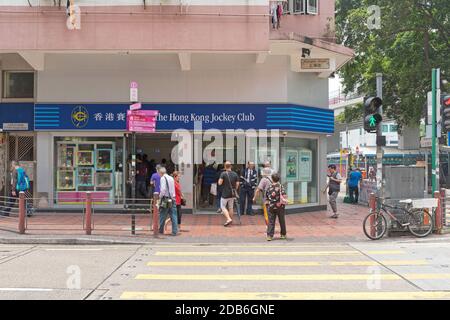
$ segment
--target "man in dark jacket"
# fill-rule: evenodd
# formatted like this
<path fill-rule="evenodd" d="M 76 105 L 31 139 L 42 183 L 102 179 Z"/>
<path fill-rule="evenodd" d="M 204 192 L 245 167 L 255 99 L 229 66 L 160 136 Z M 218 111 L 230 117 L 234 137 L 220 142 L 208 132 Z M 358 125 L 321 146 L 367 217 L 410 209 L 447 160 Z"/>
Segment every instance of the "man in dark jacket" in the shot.
<path fill-rule="evenodd" d="M 253 199 L 255 191 L 257 184 L 257 172 L 254 162 L 248 162 L 248 166 L 243 171 L 240 177 L 240 209 L 242 214 L 246 213 L 248 215 L 254 215 L 252 208 Z"/>

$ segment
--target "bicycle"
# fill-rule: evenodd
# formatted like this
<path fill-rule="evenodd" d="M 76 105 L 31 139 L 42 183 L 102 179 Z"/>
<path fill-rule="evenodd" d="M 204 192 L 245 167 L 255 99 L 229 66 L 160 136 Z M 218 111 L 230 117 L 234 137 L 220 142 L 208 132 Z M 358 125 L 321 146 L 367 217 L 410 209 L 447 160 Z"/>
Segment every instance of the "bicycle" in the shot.
<path fill-rule="evenodd" d="M 378 209 L 374 211 L 371 208 L 369 215 L 363 220 L 363 229 L 365 234 L 369 239 L 378 240 L 384 236 L 387 230 L 387 221 L 384 214 L 386 214 L 403 229 L 408 229 L 411 234 L 420 238 L 428 236 L 433 231 L 433 222 L 432 215 L 422 208 L 413 208 L 411 199 L 399 201 L 406 206 L 392 206 L 384 203 L 385 199 L 376 197 L 377 201 L 382 200 Z M 390 209 L 400 210 L 404 213 L 399 218 L 394 215 Z"/>

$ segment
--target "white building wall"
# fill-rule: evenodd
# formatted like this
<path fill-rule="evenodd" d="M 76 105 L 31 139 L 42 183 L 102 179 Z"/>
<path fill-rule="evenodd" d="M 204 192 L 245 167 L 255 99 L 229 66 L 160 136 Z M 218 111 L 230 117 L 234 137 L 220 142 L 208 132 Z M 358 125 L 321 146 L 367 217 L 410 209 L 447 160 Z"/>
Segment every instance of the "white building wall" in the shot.
<path fill-rule="evenodd" d="M 192 54 L 192 70 L 182 71 L 176 54 L 129 55 L 109 54 L 45 54 L 45 71 L 38 71 L 37 102 L 109 103 L 129 103 L 129 83 L 136 80 L 139 84 L 139 98 L 141 102 L 193 103 L 197 102 L 210 103 L 293 103 L 328 108 L 327 101 L 328 83 L 327 79 L 320 79 L 316 75 L 291 72 L 289 58 L 282 56 L 269 56 L 263 64 L 256 64 L 254 54 Z"/>

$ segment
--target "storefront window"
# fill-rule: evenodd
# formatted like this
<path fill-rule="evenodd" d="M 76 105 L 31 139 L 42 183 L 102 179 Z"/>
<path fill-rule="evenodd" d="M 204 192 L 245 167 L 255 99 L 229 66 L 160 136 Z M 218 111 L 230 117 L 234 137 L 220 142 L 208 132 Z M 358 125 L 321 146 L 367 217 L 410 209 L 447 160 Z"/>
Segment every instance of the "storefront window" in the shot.
<path fill-rule="evenodd" d="M 118 203 L 123 197 L 123 175 L 122 170 L 123 154 L 122 150 L 123 144 L 122 138 L 88 138 L 80 137 L 78 138 L 56 138 L 55 143 L 56 156 L 55 161 L 55 198 L 57 204 L 79 204 L 83 202 L 86 192 L 92 192 L 94 203 L 101 204 L 109 204 Z"/>
<path fill-rule="evenodd" d="M 284 138 L 281 143 L 281 179 L 286 191 L 290 205 L 317 203 L 318 201 L 317 152 L 317 140 L 313 139 L 293 138 Z"/>

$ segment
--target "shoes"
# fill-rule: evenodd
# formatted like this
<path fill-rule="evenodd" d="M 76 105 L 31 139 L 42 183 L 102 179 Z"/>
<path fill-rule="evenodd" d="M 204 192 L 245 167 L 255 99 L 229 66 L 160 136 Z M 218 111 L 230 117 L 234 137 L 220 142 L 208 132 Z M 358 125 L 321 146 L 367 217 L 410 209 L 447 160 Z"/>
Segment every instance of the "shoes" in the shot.
<path fill-rule="evenodd" d="M 266 240 L 268 241 L 272 241 L 273 239 L 273 237 L 268 236 Z"/>
<path fill-rule="evenodd" d="M 287 240 L 286 235 L 281 235 L 280 238 L 282 240 L 286 240 L 286 238 Z"/>
<path fill-rule="evenodd" d="M 232 220 L 228 221 L 224 224 L 225 227 L 229 226 L 232 222 Z"/>
<path fill-rule="evenodd" d="M 337 219 L 339 215 L 338 214 L 334 214 L 330 217 L 336 219 Z"/>
<path fill-rule="evenodd" d="M 220 213 L 222 213 L 222 211 L 223 210 L 219 209 L 215 212 Z"/>

